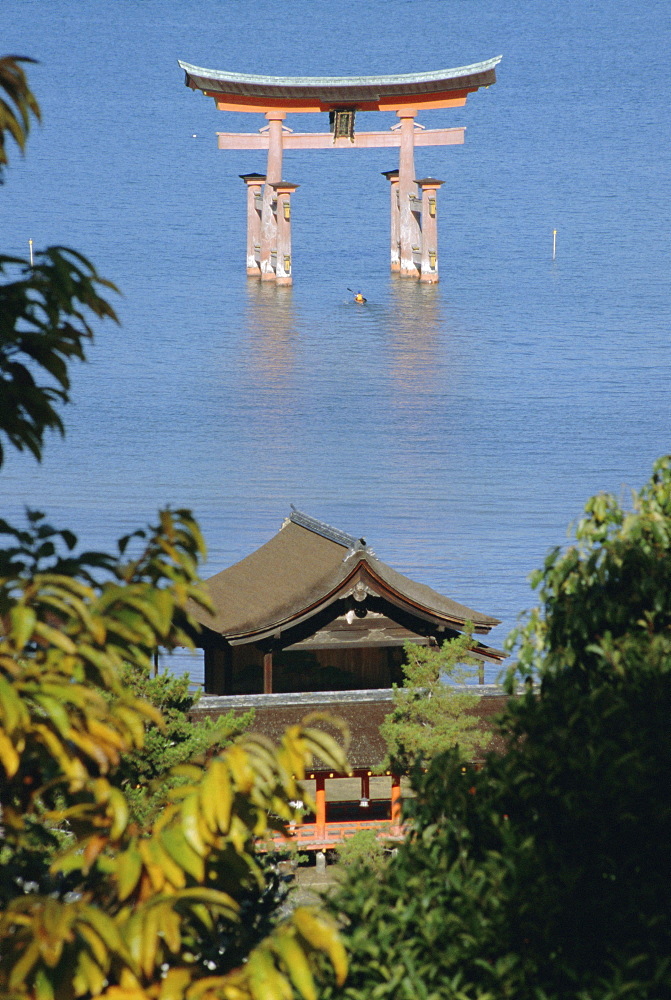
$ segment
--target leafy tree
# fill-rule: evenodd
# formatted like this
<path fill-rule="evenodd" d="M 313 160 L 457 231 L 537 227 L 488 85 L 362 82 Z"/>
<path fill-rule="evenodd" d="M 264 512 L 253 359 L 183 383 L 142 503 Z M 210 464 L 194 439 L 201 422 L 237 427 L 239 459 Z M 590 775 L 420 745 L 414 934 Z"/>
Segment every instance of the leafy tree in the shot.
<path fill-rule="evenodd" d="M 255 718 L 253 709 L 238 716 L 232 711 L 215 719 L 206 718 L 194 721 L 190 713 L 197 703 L 200 694 L 191 690 L 189 675 L 178 677 L 166 672 L 155 674 L 147 670 L 140 671 L 124 663 L 121 678 L 124 687 L 138 697 L 147 701 L 160 711 L 162 726 L 151 723 L 147 726 L 142 750 L 134 750 L 122 755 L 117 771 L 117 777 L 127 799 L 134 819 L 142 825 L 146 825 L 165 800 L 166 782 L 176 785 L 180 779 L 170 777 L 169 773 L 172 768 L 224 747 L 249 728 Z"/>
<path fill-rule="evenodd" d="M 410 835 L 381 875 L 361 864 L 339 893 L 333 909 L 346 924 L 351 973 L 344 989 L 326 988 L 323 997 L 480 1000 L 509 997 L 518 1000 L 660 1000 L 671 995 L 671 871 L 667 857 L 671 831 L 671 601 L 671 457 L 656 462 L 651 478 L 625 511 L 612 495 L 591 498 L 568 549 L 552 551 L 533 580 L 542 602 L 509 639 L 518 661 L 508 680 L 511 698 L 499 726 L 509 745 L 506 754 L 489 754 L 482 771 L 463 764 L 454 753 L 435 758 L 426 774 L 416 779 L 416 798 L 406 804 Z"/>
<path fill-rule="evenodd" d="M 7 56 L 0 58 L 0 183 L 2 183 L 4 170 L 8 162 L 6 147 L 6 133 L 10 134 L 22 152 L 25 148 L 26 139 L 30 129 L 31 115 L 40 120 L 39 106 L 28 85 L 21 63 L 35 62 L 27 57 Z"/>
<path fill-rule="evenodd" d="M 298 908 L 289 920 L 274 926 L 253 907 L 264 890 L 262 870 L 254 850 L 257 838 L 285 830 L 306 769 L 317 754 L 333 770 L 347 768 L 341 748 L 328 736 L 307 722 L 287 730 L 279 747 L 249 734 L 214 756 L 173 767 L 159 814 L 144 826 L 133 820 L 119 765 L 146 748 L 147 726 L 165 727 L 161 713 L 123 682 L 128 670 L 137 678 L 149 672 L 156 648 L 190 644 L 183 627 L 191 604 L 210 606 L 197 574 L 205 543 L 188 510 L 161 510 L 156 524 L 120 540 L 117 553 L 78 552 L 74 533 L 51 527 L 40 512 L 30 512 L 26 529 L 0 523 L 7 544 L 0 551 L 0 807 L 3 841 L 0 851 L 0 995 L 17 1000 L 46 1000 L 103 997 L 109 1000 L 200 1000 L 290 997 L 294 989 L 306 1000 L 315 996 L 312 966 L 316 955 L 329 954 L 338 981 L 345 975 L 345 954 L 332 920 L 314 908 Z M 39 460 L 48 429 L 64 430 L 58 408 L 68 400 L 70 359 L 84 357 L 93 318 L 116 318 L 101 292 L 112 288 L 80 254 L 61 248 L 48 248 L 33 267 L 26 261 L 0 257 L 0 339 L 0 436 L 18 449 L 28 448 Z M 17 59 L 0 60 L 0 136 L 8 129 L 22 148 L 31 118 L 40 112 Z"/>
<path fill-rule="evenodd" d="M 383 844 L 378 837 L 378 831 L 374 829 L 361 829 L 340 843 L 337 849 L 337 863 L 340 872 L 358 870 L 364 862 L 367 870 L 375 872 L 381 871 L 386 864 L 387 852 Z"/>
<path fill-rule="evenodd" d="M 388 752 L 385 768 L 390 767 L 398 773 L 409 773 L 414 767 L 423 765 L 440 752 L 457 747 L 463 759 L 471 759 L 476 751 L 485 748 L 490 737 L 482 731 L 478 718 L 471 712 L 477 704 L 477 695 L 447 684 L 446 680 L 461 682 L 467 675 L 466 667 L 478 664 L 470 652 L 473 643 L 469 629 L 464 634 L 446 641 L 438 649 L 409 642 L 404 645 L 403 686 L 394 686 L 394 709 L 386 717 L 380 731 L 387 744 Z"/>

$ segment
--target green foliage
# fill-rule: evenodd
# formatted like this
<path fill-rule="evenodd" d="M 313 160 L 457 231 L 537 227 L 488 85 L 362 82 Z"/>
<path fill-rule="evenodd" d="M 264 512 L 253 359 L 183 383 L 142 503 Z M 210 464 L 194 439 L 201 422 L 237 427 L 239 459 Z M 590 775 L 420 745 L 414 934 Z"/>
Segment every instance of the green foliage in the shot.
<path fill-rule="evenodd" d="M 139 671 L 125 664 L 121 677 L 124 688 L 153 705 L 161 714 L 162 726 L 150 723 L 146 730 L 143 750 L 132 750 L 122 755 L 117 772 L 117 779 L 125 794 L 133 817 L 141 826 L 145 826 L 155 818 L 165 799 L 166 788 L 178 784 L 180 779 L 170 777 L 169 772 L 179 765 L 222 749 L 251 726 L 254 716 L 253 709 L 239 716 L 232 711 L 215 719 L 206 718 L 194 720 L 190 714 L 199 699 L 199 693 L 191 690 L 189 676 L 176 677 L 166 672 L 154 676 L 148 670 Z"/>
<path fill-rule="evenodd" d="M 100 277 L 86 257 L 70 248 L 55 246 L 36 252 L 33 263 L 22 258 L 0 255 L 0 466 L 4 460 L 5 440 L 19 450 L 29 449 L 39 461 L 42 454 L 45 431 L 54 429 L 63 435 L 64 427 L 57 408 L 69 401 L 70 380 L 68 365 L 73 359 L 85 360 L 85 344 L 93 339 L 92 320 L 109 318 L 117 323 L 116 314 L 104 295 L 117 289 L 112 283 Z M 7 159 L 5 136 L 9 131 L 23 152 L 29 130 L 31 114 L 40 119 L 39 106 L 29 87 L 20 63 L 34 60 L 11 56 L 0 58 L 0 184 Z"/>
<path fill-rule="evenodd" d="M 28 260 L 0 255 L 0 465 L 4 459 L 3 437 L 19 450 L 29 449 L 37 459 L 41 458 L 45 431 L 49 429 L 64 433 L 64 428 L 57 406 L 68 402 L 70 386 L 68 363 L 73 359 L 85 360 L 85 342 L 93 339 L 91 317 L 116 319 L 116 313 L 98 289 L 116 290 L 112 283 L 101 278 L 88 260 L 76 251 L 63 247 L 50 247 L 35 254 L 33 266 Z"/>
<path fill-rule="evenodd" d="M 337 848 L 337 862 L 340 870 L 349 873 L 358 871 L 362 866 L 374 872 L 381 872 L 386 865 L 388 854 L 375 829 L 363 829 L 344 840 Z"/>
<path fill-rule="evenodd" d="M 346 959 L 332 919 L 305 907 L 266 936 L 274 920 L 273 884 L 267 884 L 253 847 L 257 839 L 284 830 L 294 814 L 290 801 L 300 798 L 300 783 L 316 755 L 335 771 L 348 769 L 343 753 L 332 738 L 309 725 L 291 727 L 279 748 L 256 736 L 238 740 L 209 760 L 194 760 L 171 768 L 163 782 L 163 800 L 155 821 L 142 830 L 133 822 L 121 767 L 125 755 L 144 752 L 148 722 L 163 728 L 162 714 L 123 683 L 128 670 L 146 678 L 157 645 L 170 649 L 190 641 L 176 621 L 186 619 L 192 602 L 210 607 L 197 575 L 203 540 L 188 511 L 162 511 L 157 525 L 120 540 L 118 557 L 76 552 L 76 537 L 48 526 L 40 513 L 31 513 L 26 529 L 0 528 L 11 540 L 0 558 L 0 770 L 0 795 L 4 840 L 0 861 L 0 994 L 42 998 L 108 995 L 182 997 L 192 987 L 201 995 L 262 998 L 266 983 L 283 996 L 292 982 L 306 1000 L 314 995 L 311 966 L 315 952 L 328 953 L 341 981 Z"/>
<path fill-rule="evenodd" d="M 402 687 L 394 686 L 394 707 L 379 729 L 387 744 L 388 756 L 384 766 L 400 773 L 408 773 L 415 767 L 424 765 L 437 754 L 456 747 L 464 759 L 472 758 L 477 750 L 483 751 L 490 738 L 480 727 L 479 720 L 472 712 L 477 703 L 477 696 L 448 684 L 446 680 L 463 682 L 467 675 L 466 667 L 479 663 L 470 653 L 473 643 L 468 627 L 464 634 L 446 641 L 438 649 L 409 642 L 405 644 L 404 683 Z"/>
<path fill-rule="evenodd" d="M 476 1000 L 656 1000 L 671 995 L 671 873 L 667 856 L 671 830 L 671 603 L 671 459 L 656 462 L 651 480 L 633 500 L 633 509 L 625 512 L 612 497 L 593 497 L 576 529 L 576 544 L 552 553 L 534 579 L 544 601 L 510 639 L 519 659 L 509 681 L 523 677 L 522 693 L 512 695 L 499 727 L 509 743 L 505 755 L 490 754 L 482 771 L 463 764 L 455 753 L 435 758 L 425 775 L 416 777 L 416 797 L 407 802 L 405 818 L 412 832 L 384 873 L 359 871 L 343 885 L 332 906 L 346 926 L 351 972 L 344 990 L 326 988 L 323 997 Z"/>
<path fill-rule="evenodd" d="M 0 640 L 0 761 L 5 777 L 0 789 L 4 834 L 4 862 L 9 866 L 0 877 L 1 894 L 11 894 L 26 882 L 49 882 L 45 869 L 54 846 L 53 826 L 62 827 L 60 812 L 65 798 L 80 805 L 83 814 L 103 794 L 110 816 L 117 808 L 123 825 L 127 805 L 118 791 L 103 792 L 107 776 L 118 767 L 123 753 L 143 748 L 146 723 L 163 724 L 159 711 L 123 686 L 122 670 L 148 671 L 158 642 L 169 648 L 190 641 L 173 622 L 177 611 L 185 611 L 188 599 L 209 607 L 197 577 L 197 556 L 204 548 L 199 532 L 188 511 L 163 511 L 158 525 L 140 534 L 143 543 L 130 561 L 120 556 L 128 541 L 122 540 L 118 559 L 95 551 L 75 555 L 76 539 L 72 532 L 54 530 L 39 512 L 29 512 L 27 528 L 16 529 L 0 521 L 0 533 L 13 541 L 0 551 L 0 614 L 4 628 Z M 76 831 L 75 817 L 68 814 L 68 827 Z"/>
<path fill-rule="evenodd" d="M 156 524 L 120 539 L 117 553 L 78 552 L 75 534 L 50 526 L 41 512 L 30 512 L 24 529 L 0 521 L 6 544 L 0 551 L 0 810 L 3 840 L 0 850 L 0 995 L 15 1000 L 70 1000 L 99 997 L 109 1000 L 264 1000 L 268 997 L 315 999 L 313 968 L 317 955 L 328 955 L 337 982 L 344 981 L 347 959 L 333 919 L 305 906 L 277 926 L 273 883 L 268 884 L 254 848 L 259 839 L 287 830 L 306 770 L 318 756 L 330 770 L 348 770 L 343 751 L 332 738 L 308 723 L 288 729 L 279 747 L 253 735 L 235 740 L 218 753 L 192 758 L 192 753 L 224 738 L 221 731 L 184 733 L 185 692 L 179 683 L 149 680 L 155 650 L 191 645 L 193 606 L 212 607 L 197 574 L 205 543 L 189 510 L 161 510 Z M 88 317 L 116 318 L 98 289 L 113 288 L 75 251 L 52 248 L 38 255 L 35 268 L 20 260 L 0 257 L 0 272 L 14 278 L 0 287 L 0 437 L 40 458 L 46 430 L 64 428 L 54 406 L 68 402 L 70 360 L 84 357 L 84 343 L 94 335 Z M 0 61 L 0 171 L 6 160 L 4 137 L 8 130 L 22 149 L 31 116 L 40 114 L 15 58 Z M 152 802 L 142 826 L 135 821 L 125 789 L 145 765 L 161 779 L 161 801 Z M 168 748 L 159 741 L 172 737 L 177 762 L 168 768 Z M 169 722 L 149 699 L 165 702 Z"/>
<path fill-rule="evenodd" d="M 39 120 L 40 116 L 39 106 L 28 84 L 27 79 L 20 63 L 31 63 L 35 60 L 18 56 L 0 57 L 0 183 L 3 183 L 3 172 L 8 162 L 6 147 L 6 132 L 11 135 L 21 151 L 24 151 L 32 116 Z"/>

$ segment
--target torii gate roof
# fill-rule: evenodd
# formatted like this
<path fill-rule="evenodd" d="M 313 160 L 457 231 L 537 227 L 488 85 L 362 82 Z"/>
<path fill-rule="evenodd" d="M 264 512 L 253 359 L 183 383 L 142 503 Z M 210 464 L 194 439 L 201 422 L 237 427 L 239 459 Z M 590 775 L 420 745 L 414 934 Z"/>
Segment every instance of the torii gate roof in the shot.
<path fill-rule="evenodd" d="M 466 94 L 496 82 L 495 68 L 503 57 L 497 57 L 467 66 L 430 72 L 382 76 L 338 77 L 283 77 L 246 74 L 203 68 L 179 60 L 179 64 L 185 73 L 185 82 L 188 87 L 200 90 L 234 110 L 246 110 L 251 107 L 282 106 L 292 111 L 321 111 L 344 107 L 366 110 L 386 110 L 405 106 L 442 107 L 453 104 L 455 98 L 465 98 Z"/>

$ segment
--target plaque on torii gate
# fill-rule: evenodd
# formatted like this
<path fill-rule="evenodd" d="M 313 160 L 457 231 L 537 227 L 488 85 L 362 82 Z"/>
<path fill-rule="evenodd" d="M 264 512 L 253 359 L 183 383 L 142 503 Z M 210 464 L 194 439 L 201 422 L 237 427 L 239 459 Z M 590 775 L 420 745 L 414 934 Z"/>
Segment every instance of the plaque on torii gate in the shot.
<path fill-rule="evenodd" d="M 419 111 L 464 106 L 469 94 L 494 83 L 501 56 L 469 66 L 428 73 L 365 77 L 286 78 L 233 73 L 202 68 L 180 61 L 187 86 L 213 98 L 218 110 L 263 113 L 268 123 L 257 133 L 218 133 L 218 148 L 267 150 L 267 173 L 240 175 L 247 186 L 247 274 L 282 284 L 292 283 L 291 248 L 291 196 L 297 186 L 282 179 L 283 150 L 398 147 L 399 169 L 385 172 L 391 188 L 391 270 L 430 283 L 438 282 L 437 214 L 437 191 L 443 182 L 434 178 L 415 178 L 414 147 L 463 144 L 465 128 L 426 129 L 415 121 Z M 295 133 L 284 124 L 288 114 L 329 112 L 330 131 L 326 133 Z M 356 132 L 355 124 L 356 111 L 394 111 L 400 121 L 386 132 Z"/>

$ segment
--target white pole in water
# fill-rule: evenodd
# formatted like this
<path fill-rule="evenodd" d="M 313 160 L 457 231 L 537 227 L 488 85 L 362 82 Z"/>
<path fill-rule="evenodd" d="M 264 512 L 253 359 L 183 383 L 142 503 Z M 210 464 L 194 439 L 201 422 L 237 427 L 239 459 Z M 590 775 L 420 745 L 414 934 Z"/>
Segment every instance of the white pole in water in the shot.
<path fill-rule="evenodd" d="M 555 260 L 556 256 L 556 239 L 557 231 L 555 228 L 553 231 L 553 246 L 552 257 L 553 261 Z"/>
<path fill-rule="evenodd" d="M 33 240 L 29 239 L 29 243 L 30 261 L 31 267 L 32 267 L 34 263 L 33 258 Z"/>

